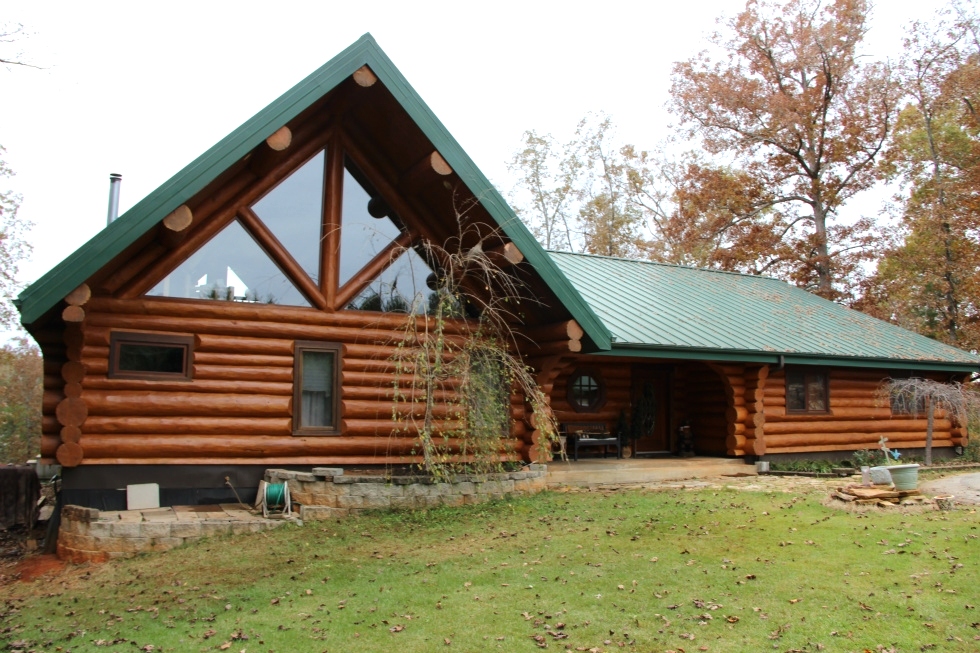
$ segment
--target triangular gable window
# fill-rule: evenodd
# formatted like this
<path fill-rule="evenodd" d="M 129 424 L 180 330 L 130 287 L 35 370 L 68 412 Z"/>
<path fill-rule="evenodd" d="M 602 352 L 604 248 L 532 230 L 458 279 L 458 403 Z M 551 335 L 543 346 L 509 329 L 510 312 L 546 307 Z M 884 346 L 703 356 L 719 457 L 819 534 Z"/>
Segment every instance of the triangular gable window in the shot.
<path fill-rule="evenodd" d="M 349 309 L 390 312 L 401 312 L 430 313 L 434 292 L 427 286 L 427 280 L 434 272 L 412 248 L 403 252 L 360 293 L 349 305 Z"/>
<path fill-rule="evenodd" d="M 339 282 L 341 287 L 350 280 L 399 236 L 401 231 L 387 215 L 389 209 L 379 197 L 373 197 L 356 178 L 349 167 L 344 169 L 343 201 L 340 236 L 340 265 Z"/>
<path fill-rule="evenodd" d="M 319 277 L 321 228 L 323 209 L 323 196 L 325 151 L 321 152 L 290 175 L 260 200 L 253 205 L 252 209 L 297 262 L 315 284 Z"/>
<path fill-rule="evenodd" d="M 235 221 L 223 229 L 146 294 L 153 296 L 222 300 L 244 302 L 279 304 L 297 306 L 311 306 L 306 299 L 261 248 L 239 222 Z"/>

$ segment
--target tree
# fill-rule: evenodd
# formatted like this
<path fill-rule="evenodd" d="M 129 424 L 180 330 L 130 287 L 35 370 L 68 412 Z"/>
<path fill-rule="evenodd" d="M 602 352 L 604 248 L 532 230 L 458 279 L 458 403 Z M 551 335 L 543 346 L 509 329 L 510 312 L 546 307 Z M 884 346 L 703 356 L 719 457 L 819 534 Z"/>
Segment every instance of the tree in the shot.
<path fill-rule="evenodd" d="M 5 46 L 21 39 L 24 35 L 23 25 L 19 24 L 11 24 L 5 23 L 0 26 L 0 45 Z M 0 56 L 0 65 L 7 66 L 24 66 L 34 68 L 39 67 L 21 60 L 22 53 L 16 53 L 12 55 L 6 55 Z"/>
<path fill-rule="evenodd" d="M 773 194 L 759 180 L 742 170 L 714 164 L 697 152 L 688 152 L 678 160 L 671 160 L 662 152 L 652 153 L 627 151 L 627 191 L 631 203 L 641 210 L 652 235 L 643 245 L 644 252 L 651 259 L 663 262 L 755 274 L 779 274 L 781 263 L 790 256 L 783 240 L 786 227 L 779 213 L 769 210 Z"/>
<path fill-rule="evenodd" d="M 901 198 L 902 237 L 886 251 L 873 278 L 869 282 L 868 309 L 903 326 L 953 345 L 973 349 L 980 347 L 980 310 L 975 299 L 980 291 L 980 247 L 976 235 L 980 225 L 980 127 L 975 108 L 980 105 L 980 47 L 977 42 L 975 18 L 963 15 L 951 16 L 947 13 L 931 24 L 917 23 L 910 28 L 898 72 L 908 100 L 898 119 L 883 170 L 904 184 Z"/>
<path fill-rule="evenodd" d="M 533 129 L 524 133 L 522 149 L 515 154 L 508 167 L 519 176 L 517 187 L 510 195 L 522 219 L 546 249 L 587 252 L 593 254 L 627 257 L 637 255 L 643 217 L 638 207 L 631 203 L 625 184 L 628 168 L 624 155 L 633 147 L 618 148 L 612 144 L 612 121 L 606 115 L 590 115 L 580 121 L 573 138 L 561 145 L 550 135 L 540 136 Z"/>
<path fill-rule="evenodd" d="M 937 411 L 942 412 L 959 426 L 964 427 L 980 418 L 980 395 L 972 384 L 964 384 L 956 382 L 944 383 L 929 379 L 911 377 L 902 379 L 890 379 L 880 388 L 878 394 L 880 400 L 890 402 L 893 412 L 907 414 L 917 418 L 924 413 L 927 419 L 925 462 L 927 466 L 932 465 L 932 448 L 935 416 Z"/>
<path fill-rule="evenodd" d="M 38 349 L 25 338 L 20 338 L 0 348 L 0 463 L 22 463 L 37 454 L 41 433 L 42 365 L 41 355 Z"/>
<path fill-rule="evenodd" d="M 9 328 L 16 326 L 16 314 L 9 301 L 19 286 L 16 278 L 19 262 L 29 254 L 31 248 L 23 239 L 24 232 L 30 225 L 18 220 L 17 213 L 21 199 L 18 194 L 0 189 L 0 327 Z M 0 145 L 0 181 L 13 175 L 3 159 L 4 148 Z"/>
<path fill-rule="evenodd" d="M 842 204 L 856 193 L 872 186 L 880 176 L 875 164 L 891 130 L 896 106 L 896 89 L 885 64 L 861 62 L 856 51 L 865 33 L 868 8 L 866 0 L 835 0 L 825 6 L 817 0 L 793 0 L 781 5 L 764 0 L 749 0 L 744 11 L 725 24 L 725 31 L 712 37 L 711 42 L 726 55 L 716 60 L 706 50 L 690 61 L 674 64 L 671 109 L 708 154 L 732 159 L 732 169 L 747 177 L 751 187 L 767 189 L 764 203 L 748 206 L 748 214 L 733 212 L 733 220 L 752 214 L 765 216 L 769 232 L 781 236 L 779 262 L 795 282 L 829 298 L 841 298 L 847 274 L 857 269 L 858 260 L 867 255 L 870 222 L 850 220 L 845 224 L 833 223 Z"/>

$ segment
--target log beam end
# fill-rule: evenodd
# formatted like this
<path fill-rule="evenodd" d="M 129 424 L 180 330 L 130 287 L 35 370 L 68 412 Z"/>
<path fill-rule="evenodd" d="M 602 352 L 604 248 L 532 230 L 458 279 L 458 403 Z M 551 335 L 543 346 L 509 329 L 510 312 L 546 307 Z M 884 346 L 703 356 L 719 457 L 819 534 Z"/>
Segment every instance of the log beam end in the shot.
<path fill-rule="evenodd" d="M 60 445 L 56 452 L 56 458 L 61 465 L 65 467 L 74 467 L 79 465 L 83 458 L 83 451 L 81 446 L 75 442 L 65 442 Z"/>
<path fill-rule="evenodd" d="M 85 283 L 83 283 L 72 291 L 64 298 L 66 303 L 72 306 L 81 306 L 87 303 L 91 297 L 92 293 L 90 287 Z"/>
<path fill-rule="evenodd" d="M 284 151 L 291 145 L 292 135 L 291 131 L 286 125 L 280 128 L 266 139 L 266 143 L 273 151 Z"/>
<path fill-rule="evenodd" d="M 353 79 L 358 85 L 365 88 L 373 86 L 377 81 L 377 77 L 366 64 L 353 73 Z"/>

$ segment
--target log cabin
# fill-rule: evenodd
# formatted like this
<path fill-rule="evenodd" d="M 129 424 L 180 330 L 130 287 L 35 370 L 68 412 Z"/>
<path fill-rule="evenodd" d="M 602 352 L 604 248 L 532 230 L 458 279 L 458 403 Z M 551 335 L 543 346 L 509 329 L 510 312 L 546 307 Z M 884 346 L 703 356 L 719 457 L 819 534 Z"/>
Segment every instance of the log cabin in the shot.
<path fill-rule="evenodd" d="M 155 190 L 23 292 L 15 303 L 45 357 L 41 458 L 62 464 L 66 502 L 106 509 L 122 507 L 127 484 L 158 482 L 163 506 L 230 500 L 233 486 L 248 495 L 269 466 L 290 468 L 388 466 L 420 462 L 417 433 L 397 425 L 396 353 L 406 346 L 405 321 L 428 325 L 435 319 L 425 313 L 448 261 L 438 251 L 483 252 L 509 281 L 465 280 L 466 310 L 445 322 L 448 337 L 463 337 L 480 317 L 488 293 L 520 287 L 508 316 L 516 354 L 528 366 L 560 424 L 587 423 L 609 433 L 629 427 L 635 455 L 678 453 L 682 426 L 690 436 L 683 445 L 702 455 L 754 458 L 783 454 L 826 455 L 873 447 L 882 434 L 905 449 L 924 446 L 925 420 L 894 412 L 875 395 L 883 379 L 910 374 L 961 380 L 978 370 L 980 359 L 769 279 L 628 260 L 544 251 L 369 34 L 364 36 Z M 542 431 L 525 397 L 513 392 L 502 459 L 548 459 Z M 936 421 L 935 447 L 948 449 L 966 444 L 966 426 L 943 414 Z M 452 387 L 433 393 L 435 402 L 452 402 Z M 450 410 L 434 411 L 450 429 Z"/>

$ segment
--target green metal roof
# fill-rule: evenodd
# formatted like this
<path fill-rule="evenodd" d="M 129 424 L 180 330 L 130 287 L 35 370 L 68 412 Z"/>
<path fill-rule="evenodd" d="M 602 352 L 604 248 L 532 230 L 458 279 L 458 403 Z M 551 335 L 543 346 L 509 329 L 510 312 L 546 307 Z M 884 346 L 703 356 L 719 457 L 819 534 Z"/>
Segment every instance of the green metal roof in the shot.
<path fill-rule="evenodd" d="M 842 306 L 776 279 L 633 260 L 549 251 L 554 260 L 613 335 L 612 350 L 603 354 L 768 362 L 778 362 L 780 354 L 789 363 L 961 371 L 976 371 L 980 366 L 979 357 Z"/>
<path fill-rule="evenodd" d="M 230 134 L 154 191 L 21 293 L 15 302 L 20 310 L 22 324 L 31 325 L 59 303 L 65 296 L 162 220 L 166 215 L 191 198 L 270 135 L 334 88 L 362 66 L 367 64 L 512 241 L 581 326 L 599 349 L 610 349 L 608 330 L 533 237 L 486 177 L 477 167 L 368 33 L 357 41 Z"/>

